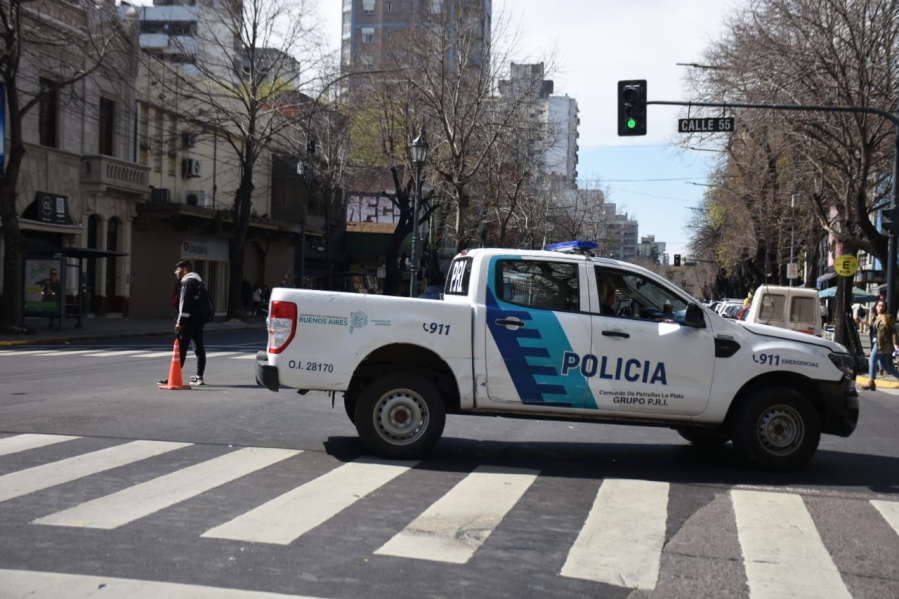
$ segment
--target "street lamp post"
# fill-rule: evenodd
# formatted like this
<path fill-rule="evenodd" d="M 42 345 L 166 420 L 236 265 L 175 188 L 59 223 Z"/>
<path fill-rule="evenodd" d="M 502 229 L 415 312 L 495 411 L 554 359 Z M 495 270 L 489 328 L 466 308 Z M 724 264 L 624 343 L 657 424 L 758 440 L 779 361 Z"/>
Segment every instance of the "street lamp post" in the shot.
<path fill-rule="evenodd" d="M 300 245 L 297 254 L 296 274 L 298 279 L 295 286 L 302 289 L 305 285 L 305 264 L 307 239 L 309 195 L 312 175 L 312 157 L 315 152 L 315 142 L 308 138 L 306 148 L 306 155 L 297 164 L 297 172 L 303 176 L 304 188 L 305 192 L 302 210 L 301 222 Z"/>
<path fill-rule="evenodd" d="M 411 252 L 410 297 L 416 297 L 421 246 L 419 220 L 419 215 L 421 195 L 421 170 L 427 159 L 429 148 L 423 129 L 420 134 L 411 144 L 412 161 L 415 167 L 415 192 L 413 206 Z"/>

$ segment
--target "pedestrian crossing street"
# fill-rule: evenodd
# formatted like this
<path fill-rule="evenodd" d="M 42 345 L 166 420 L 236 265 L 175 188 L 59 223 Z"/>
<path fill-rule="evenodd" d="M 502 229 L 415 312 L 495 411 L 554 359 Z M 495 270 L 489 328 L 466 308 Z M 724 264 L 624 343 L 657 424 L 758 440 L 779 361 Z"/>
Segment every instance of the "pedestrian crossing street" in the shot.
<path fill-rule="evenodd" d="M 0 359 L 10 364 L 19 359 L 24 359 L 28 357 L 66 357 L 71 356 L 111 358 L 125 357 L 130 358 L 152 358 L 171 357 L 174 350 L 159 351 L 144 349 L 119 349 L 111 350 L 101 347 L 93 349 L 53 349 L 31 350 L 0 351 Z M 226 358 L 238 360 L 251 360 L 255 358 L 256 351 L 249 352 L 235 351 L 207 351 L 207 359 L 218 358 Z M 188 358 L 194 358 L 193 351 L 188 351 Z"/>
<path fill-rule="evenodd" d="M 838 565 L 827 540 L 819 532 L 822 514 L 837 513 L 836 521 L 824 526 L 839 525 L 844 502 L 849 502 L 890 539 L 894 548 L 899 530 L 899 502 L 881 499 L 808 497 L 800 493 L 746 487 L 720 488 L 711 503 L 734 520 L 724 527 L 720 522 L 699 526 L 698 538 L 711 538 L 734 526 L 750 597 L 840 598 L 853 596 L 844 578 L 847 567 Z M 568 548 L 558 576 L 650 592 L 661 583 L 667 553 L 690 553 L 667 532 L 675 483 L 608 478 L 596 480 L 592 506 L 577 518 L 583 522 Z M 542 475 L 540 470 L 481 465 L 468 472 L 450 472 L 450 489 L 410 521 L 391 523 L 393 536 L 374 551 L 374 555 L 459 565 L 469 564 L 490 551 L 489 541 L 512 511 L 527 499 Z M 363 456 L 347 463 L 328 457 L 329 469 L 288 490 L 267 494 L 264 486 L 255 490 L 256 503 L 244 512 L 199 534 L 207 541 L 227 540 L 287 547 L 314 529 L 329 526 L 361 501 L 394 484 L 407 489 L 420 489 L 420 461 L 385 461 Z M 175 506 L 283 462 L 308 459 L 301 450 L 252 447 L 213 447 L 220 455 L 187 465 L 173 458 L 174 470 L 129 486 L 66 506 L 66 491 L 53 493 L 58 508 L 27 523 L 34 526 L 76 529 L 115 530 Z M 0 479 L 0 519 L 10 520 L 2 511 L 6 503 L 65 485 L 163 456 L 173 457 L 193 446 L 189 443 L 135 440 L 59 458 L 81 437 L 39 434 L 19 434 L 0 438 Z M 10 470 L 11 458 L 51 448 L 54 458 Z M 860 535 L 859 548 L 866 546 L 864 533 L 850 528 L 840 535 Z M 824 501 L 839 504 L 817 511 L 809 506 Z M 560 505 L 567 490 L 555 489 Z M 883 549 L 868 546 L 872 556 Z M 394 510 L 384 509 L 385 519 Z"/>

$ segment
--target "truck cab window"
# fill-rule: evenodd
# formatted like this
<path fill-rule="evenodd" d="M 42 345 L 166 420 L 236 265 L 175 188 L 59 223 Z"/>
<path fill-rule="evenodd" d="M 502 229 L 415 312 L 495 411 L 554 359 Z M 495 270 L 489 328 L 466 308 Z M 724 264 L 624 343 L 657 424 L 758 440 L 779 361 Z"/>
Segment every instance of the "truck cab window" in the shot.
<path fill-rule="evenodd" d="M 623 272 L 608 268 L 597 266 L 596 271 L 597 292 L 600 302 L 595 311 L 603 315 L 651 320 L 669 320 L 682 322 L 686 308 L 687 302 L 671 290 L 650 279 L 638 274 Z M 611 287 L 615 289 L 614 301 L 607 296 L 605 304 L 603 293 Z"/>
<path fill-rule="evenodd" d="M 530 308 L 576 312 L 580 310 L 580 296 L 577 264 L 529 260 L 499 260 L 496 267 L 496 285 L 497 297 L 502 301 Z"/>

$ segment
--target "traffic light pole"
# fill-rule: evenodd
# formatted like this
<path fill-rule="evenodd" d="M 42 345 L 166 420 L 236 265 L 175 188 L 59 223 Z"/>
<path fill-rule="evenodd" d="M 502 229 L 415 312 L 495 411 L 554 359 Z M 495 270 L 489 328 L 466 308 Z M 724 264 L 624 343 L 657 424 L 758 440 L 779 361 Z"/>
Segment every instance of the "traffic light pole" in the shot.
<path fill-rule="evenodd" d="M 808 105 L 736 103 L 693 102 L 671 101 L 647 101 L 646 104 L 722 108 L 740 108 L 816 112 L 859 113 L 872 114 L 877 115 L 889 121 L 893 124 L 896 135 L 894 146 L 892 193 L 889 206 L 890 213 L 895 215 L 899 200 L 899 113 L 895 114 L 875 108 Z M 896 283 L 897 275 L 897 254 L 899 250 L 897 246 L 897 233 L 892 229 L 887 232 L 888 238 L 887 265 L 885 265 L 887 290 L 887 303 L 889 312 L 895 316 L 898 308 Z"/>

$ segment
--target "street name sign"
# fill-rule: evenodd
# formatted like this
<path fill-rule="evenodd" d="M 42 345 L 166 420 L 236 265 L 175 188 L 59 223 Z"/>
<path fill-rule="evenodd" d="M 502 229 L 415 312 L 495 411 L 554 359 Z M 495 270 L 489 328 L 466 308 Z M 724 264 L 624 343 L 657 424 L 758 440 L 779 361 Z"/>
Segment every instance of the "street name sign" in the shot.
<path fill-rule="evenodd" d="M 734 131 L 735 121 L 734 117 L 720 117 L 718 118 L 690 118 L 678 120 L 678 129 L 680 133 L 729 132 Z"/>

